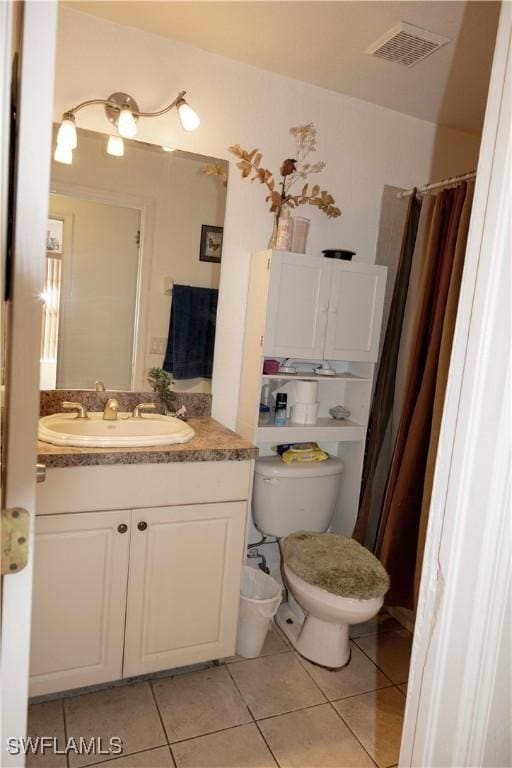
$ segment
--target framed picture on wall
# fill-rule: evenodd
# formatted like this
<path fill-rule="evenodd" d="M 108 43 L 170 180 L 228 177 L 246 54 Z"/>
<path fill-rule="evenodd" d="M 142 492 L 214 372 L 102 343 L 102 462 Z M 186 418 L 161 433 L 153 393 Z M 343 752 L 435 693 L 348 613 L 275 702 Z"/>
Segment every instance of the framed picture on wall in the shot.
<path fill-rule="evenodd" d="M 64 221 L 60 219 L 49 218 L 47 228 L 47 239 L 46 250 L 49 255 L 61 255 L 63 246 L 63 237 Z"/>
<path fill-rule="evenodd" d="M 221 263 L 221 261 L 223 234 L 223 227 L 208 225 L 202 225 L 201 229 L 200 252 L 199 257 L 201 261 Z"/>

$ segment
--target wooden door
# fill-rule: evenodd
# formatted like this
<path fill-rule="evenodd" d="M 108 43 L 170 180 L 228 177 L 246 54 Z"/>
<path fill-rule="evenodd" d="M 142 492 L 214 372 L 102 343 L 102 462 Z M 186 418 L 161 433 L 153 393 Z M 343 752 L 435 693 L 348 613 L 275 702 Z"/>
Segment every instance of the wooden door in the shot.
<path fill-rule="evenodd" d="M 387 268 L 382 266 L 336 260 L 332 262 L 332 277 L 330 289 L 329 304 L 325 342 L 325 358 L 329 360 L 346 360 L 376 362 L 378 357 Z"/>
<path fill-rule="evenodd" d="M 270 289 L 268 299 L 268 319 L 263 353 L 267 357 L 279 357 L 318 360 L 323 359 L 324 341 L 329 293 L 330 263 L 323 258 L 302 254 L 273 252 L 271 259 Z"/>
<path fill-rule="evenodd" d="M 234 652 L 238 613 L 240 580 L 247 504 L 242 501 L 147 509 L 134 511 L 131 541 L 131 552 L 125 644 L 124 677 L 230 656 Z"/>
<path fill-rule="evenodd" d="M 122 668 L 130 531 L 130 510 L 53 515 L 37 517 L 36 522 L 31 655 L 30 664 L 30 695 L 39 695 L 119 679 L 122 675 Z"/>

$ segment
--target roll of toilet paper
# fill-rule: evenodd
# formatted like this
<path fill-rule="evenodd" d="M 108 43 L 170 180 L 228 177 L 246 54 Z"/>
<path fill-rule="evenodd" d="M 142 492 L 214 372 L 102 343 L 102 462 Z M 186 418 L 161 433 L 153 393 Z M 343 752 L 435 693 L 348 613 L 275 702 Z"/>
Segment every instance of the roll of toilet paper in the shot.
<path fill-rule="evenodd" d="M 296 388 L 296 403 L 313 404 L 317 402 L 318 392 L 318 381 L 304 381 L 300 380 L 295 382 Z"/>
<path fill-rule="evenodd" d="M 291 408 L 291 421 L 296 423 L 305 424 L 315 424 L 318 418 L 319 402 L 309 403 L 296 402 Z"/>

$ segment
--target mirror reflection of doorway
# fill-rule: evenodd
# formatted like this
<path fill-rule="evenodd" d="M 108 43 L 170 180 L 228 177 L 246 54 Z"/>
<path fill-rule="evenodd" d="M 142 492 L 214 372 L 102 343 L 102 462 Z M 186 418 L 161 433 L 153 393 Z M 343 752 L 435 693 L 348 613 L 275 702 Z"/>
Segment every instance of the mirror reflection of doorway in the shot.
<path fill-rule="evenodd" d="M 106 381 L 111 389 L 129 390 L 132 386 L 134 341 L 136 322 L 137 291 L 141 214 L 140 210 L 69 196 L 51 194 L 50 199 L 50 219 L 64 221 L 61 253 L 51 250 L 47 252 L 45 288 L 43 294 L 43 330 L 41 356 L 41 388 L 92 389 L 96 380 Z"/>

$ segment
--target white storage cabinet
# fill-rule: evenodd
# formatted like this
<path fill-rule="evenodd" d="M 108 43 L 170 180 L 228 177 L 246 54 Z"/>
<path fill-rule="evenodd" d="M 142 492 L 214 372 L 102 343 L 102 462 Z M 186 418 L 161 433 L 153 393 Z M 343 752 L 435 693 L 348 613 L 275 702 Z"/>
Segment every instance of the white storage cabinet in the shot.
<path fill-rule="evenodd" d="M 268 262 L 269 280 L 267 300 L 267 316 L 263 353 L 265 357 L 290 358 L 311 360 L 354 361 L 376 362 L 378 354 L 379 335 L 384 299 L 386 267 L 286 252 L 268 252 L 255 258 Z"/>
<path fill-rule="evenodd" d="M 262 455 L 270 453 L 270 447 L 278 443 L 316 441 L 329 452 L 342 458 L 345 466 L 333 529 L 351 536 L 357 512 L 365 442 L 375 364 L 378 359 L 387 269 L 378 265 L 329 259 L 310 255 L 268 250 L 252 255 L 237 425 L 237 431 L 258 445 Z M 268 384 L 274 395 L 277 389 L 287 391 L 289 405 L 293 404 L 295 396 L 294 383 L 298 379 L 316 380 L 319 385 L 319 418 L 315 425 L 296 424 L 289 420 L 284 427 L 260 420 L 259 408 L 263 384 Z M 265 375 L 262 371 L 265 358 L 294 359 L 298 373 Z M 342 404 L 352 412 L 349 420 L 335 421 L 329 416 L 329 408 Z M 336 376 L 328 377 L 315 375 L 312 370 L 326 359 L 336 370 Z"/>

